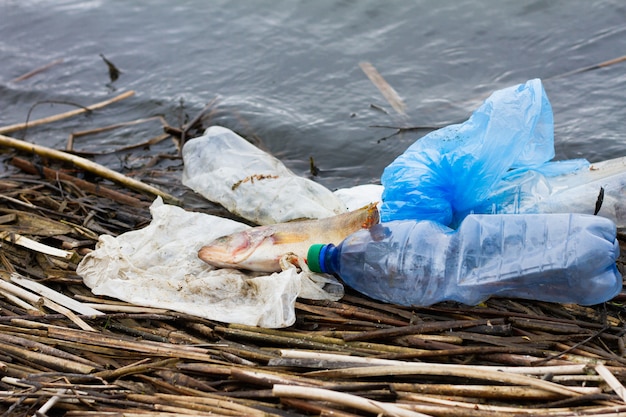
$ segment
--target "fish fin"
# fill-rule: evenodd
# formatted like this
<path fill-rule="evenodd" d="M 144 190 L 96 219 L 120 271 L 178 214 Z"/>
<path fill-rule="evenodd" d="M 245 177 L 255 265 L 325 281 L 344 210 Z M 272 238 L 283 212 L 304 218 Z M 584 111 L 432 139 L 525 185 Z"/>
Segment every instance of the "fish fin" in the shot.
<path fill-rule="evenodd" d="M 366 220 L 362 223 L 362 228 L 369 229 L 374 225 L 380 223 L 380 216 L 378 208 L 376 203 L 372 203 L 364 207 L 367 211 L 367 215 Z"/>

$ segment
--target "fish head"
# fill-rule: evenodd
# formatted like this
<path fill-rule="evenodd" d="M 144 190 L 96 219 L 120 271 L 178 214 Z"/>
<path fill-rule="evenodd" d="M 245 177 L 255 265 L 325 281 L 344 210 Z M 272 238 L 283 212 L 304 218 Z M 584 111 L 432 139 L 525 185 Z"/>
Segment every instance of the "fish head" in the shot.
<path fill-rule="evenodd" d="M 210 265 L 220 268 L 226 268 L 249 269 L 259 271 L 274 271 L 276 260 L 268 260 L 268 265 L 264 265 L 262 260 L 259 259 L 257 251 L 264 246 L 273 245 L 271 231 L 260 228 L 254 228 L 248 230 L 220 237 L 216 239 L 200 249 L 198 253 L 199 258 Z"/>

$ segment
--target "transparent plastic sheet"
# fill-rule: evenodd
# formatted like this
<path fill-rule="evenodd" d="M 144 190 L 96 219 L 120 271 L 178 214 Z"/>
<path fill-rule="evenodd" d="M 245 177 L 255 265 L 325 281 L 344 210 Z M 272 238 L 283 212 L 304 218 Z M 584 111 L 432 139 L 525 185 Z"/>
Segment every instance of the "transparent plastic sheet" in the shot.
<path fill-rule="evenodd" d="M 584 158 L 564 162 L 549 162 L 554 156 L 553 120 L 552 109 L 540 80 L 535 79 L 522 84 L 494 92 L 464 123 L 447 126 L 431 133 L 418 140 L 384 170 L 381 180 L 384 187 L 381 215 L 381 221 L 410 219 L 417 220 L 433 220 L 445 225 L 456 225 L 469 213 L 492 213 L 515 210 L 522 206 L 527 192 L 534 189 L 528 184 L 529 174 L 539 181 L 553 177 L 572 173 L 590 166 Z"/>
<path fill-rule="evenodd" d="M 499 212 L 504 213 L 568 213 L 595 214 L 612 220 L 618 228 L 626 228 L 626 157 L 622 157 L 590 164 L 587 168 L 577 169 L 576 164 L 578 160 L 553 162 L 551 166 L 573 163 L 572 167 L 573 173 L 549 176 L 533 170 L 529 170 L 525 172 L 516 172 L 504 177 L 500 187 L 501 201 Z M 509 198 L 516 195 L 520 198 Z"/>
<path fill-rule="evenodd" d="M 95 295 L 105 295 L 135 304 L 173 310 L 224 322 L 244 324 L 270 328 L 287 327 L 295 322 L 295 301 L 297 297 L 316 299 L 339 300 L 343 295 L 343 286 L 331 276 L 311 273 L 304 262 L 286 258 L 281 260 L 282 272 L 269 275 L 230 269 L 216 269 L 202 262 L 197 256 L 198 249 L 215 238 L 242 230 L 250 226 L 232 220 L 201 213 L 188 212 L 179 207 L 165 204 L 157 197 L 151 208 L 153 220 L 147 227 L 115 237 L 104 235 L 100 237 L 96 250 L 86 255 L 77 268 L 77 272 Z"/>
<path fill-rule="evenodd" d="M 260 225 L 280 223 L 300 218 L 323 218 L 346 212 L 345 204 L 329 190 L 320 184 L 296 175 L 283 165 L 281 161 L 259 149 L 227 128 L 216 126 L 208 127 L 203 136 L 190 140 L 183 148 L 184 169 L 182 183 L 207 199 L 220 204 L 233 213 Z"/>
<path fill-rule="evenodd" d="M 77 272 L 94 294 L 109 296 L 135 304 L 178 311 L 219 321 L 273 328 L 290 326 L 295 320 L 295 301 L 297 297 L 324 300 L 337 300 L 343 297 L 343 285 L 332 276 L 310 272 L 304 260 L 286 254 L 280 261 L 282 272 L 269 274 L 224 268 L 216 269 L 198 259 L 198 249 L 217 238 L 244 230 L 250 226 L 228 219 L 201 213 L 188 212 L 179 207 L 164 204 L 159 197 L 151 206 L 152 222 L 147 227 L 115 237 L 104 235 L 100 237 L 95 251 L 87 255 L 78 266 Z M 338 190 L 334 193 L 317 183 L 295 175 L 279 161 L 226 128 L 214 126 L 207 129 L 204 136 L 190 140 L 183 149 L 184 166 L 183 183 L 210 200 L 221 204 L 233 213 L 259 224 L 274 224 L 302 218 L 324 218 L 347 212 L 347 208 L 357 209 L 371 202 L 380 202 L 382 185 L 366 185 Z"/>

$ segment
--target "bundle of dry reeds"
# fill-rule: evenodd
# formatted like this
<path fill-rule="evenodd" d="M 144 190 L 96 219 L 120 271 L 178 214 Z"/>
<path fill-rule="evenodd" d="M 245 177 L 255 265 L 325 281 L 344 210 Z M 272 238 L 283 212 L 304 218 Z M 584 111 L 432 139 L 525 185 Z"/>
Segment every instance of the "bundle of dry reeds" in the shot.
<path fill-rule="evenodd" d="M 597 416 L 626 414 L 626 357 L 623 295 L 604 305 L 587 307 L 495 298 L 476 308 L 447 303 L 428 308 L 410 309 L 379 303 L 350 292 L 340 302 L 298 301 L 297 323 L 288 329 L 275 330 L 220 323 L 174 312 L 137 306 L 92 295 L 75 272 L 77 261 L 94 246 L 100 233 L 115 235 L 144 226 L 149 220 L 148 205 L 152 198 L 126 189 L 176 198 L 135 180 L 127 182 L 121 175 L 110 177 L 111 183 L 93 183 L 64 172 L 55 162 L 45 166 L 33 163 L 32 152 L 58 160 L 64 153 L 12 142 L 12 138 L 1 136 L 4 144 L 22 152 L 6 156 L 17 169 L 0 180 L 0 412 L 2 416 L 297 416 L 311 415 L 336 416 Z M 106 176 L 107 171 L 68 154 L 73 165 Z"/>

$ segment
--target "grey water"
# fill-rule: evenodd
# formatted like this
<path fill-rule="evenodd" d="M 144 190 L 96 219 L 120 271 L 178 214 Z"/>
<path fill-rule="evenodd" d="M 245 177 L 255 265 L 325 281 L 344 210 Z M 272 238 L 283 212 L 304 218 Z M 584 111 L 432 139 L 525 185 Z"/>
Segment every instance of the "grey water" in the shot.
<path fill-rule="evenodd" d="M 363 0 L 148 1 L 130 0 L 1 0 L 0 9 L 0 127 L 75 109 L 62 101 L 87 106 L 133 89 L 136 95 L 95 112 L 11 134 L 47 146 L 64 150 L 71 133 L 159 115 L 176 127 L 198 114 L 209 102 L 214 110 L 204 118 L 205 123 L 223 125 L 240 133 L 279 158 L 296 173 L 316 180 L 332 189 L 379 181 L 383 168 L 428 130 L 410 130 L 388 138 L 398 127 L 439 126 L 462 122 L 492 91 L 541 77 L 554 110 L 556 159 L 586 158 L 592 162 L 626 155 L 626 61 L 581 72 L 569 73 L 626 55 L 626 2 L 619 0 L 409 0 L 385 1 Z M 93 158 L 113 169 L 129 173 L 140 171 L 147 182 L 167 184 L 170 193 L 181 194 L 182 184 L 174 182 L 183 168 L 174 143 L 169 139 L 147 148 L 118 151 L 129 144 L 141 143 L 162 132 L 159 122 L 148 123 L 75 138 L 74 150 L 110 153 Z M 406 114 L 397 113 L 360 69 L 360 62 L 370 62 L 405 102 Z M 100 53 L 122 71 L 113 83 Z M 19 76 L 51 63 L 55 65 L 21 81 Z M 168 182 L 148 174 L 150 170 L 169 173 Z M 144 167 L 157 155 L 168 155 L 148 170 Z M 321 172 L 315 178 L 310 175 L 310 157 Z"/>

